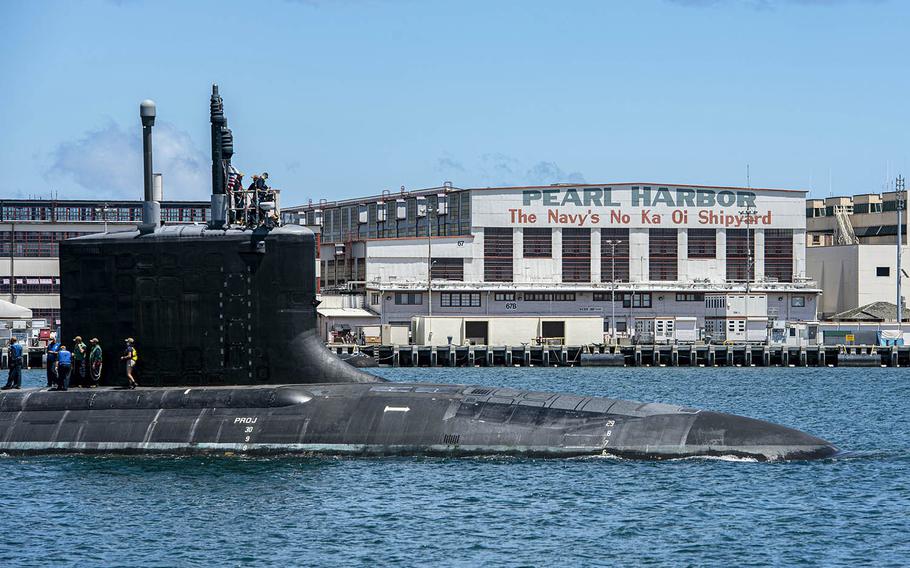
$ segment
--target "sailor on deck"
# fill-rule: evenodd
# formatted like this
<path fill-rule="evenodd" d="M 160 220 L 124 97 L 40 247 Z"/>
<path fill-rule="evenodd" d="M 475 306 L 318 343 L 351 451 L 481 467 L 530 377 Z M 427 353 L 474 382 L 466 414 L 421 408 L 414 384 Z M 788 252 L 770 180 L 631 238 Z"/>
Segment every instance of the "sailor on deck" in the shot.
<path fill-rule="evenodd" d="M 89 356 L 90 387 L 93 388 L 97 387 L 99 383 L 101 375 L 103 358 L 102 351 L 98 338 L 93 338 L 90 340 L 91 350 Z"/>
<path fill-rule="evenodd" d="M 128 389 L 134 389 L 139 385 L 133 376 L 134 368 L 138 360 L 138 353 L 134 346 L 134 342 L 133 338 L 127 338 L 125 341 L 125 346 L 124 353 L 121 360 L 126 362 L 126 373 L 128 381 Z"/>
<path fill-rule="evenodd" d="M 59 349 L 57 352 L 57 375 L 58 379 L 56 390 L 63 391 L 67 391 L 69 387 L 70 375 L 72 368 L 73 358 L 73 354 L 67 350 L 65 345 L 60 345 Z"/>
<path fill-rule="evenodd" d="M 23 350 L 16 337 L 12 337 L 9 341 L 8 354 L 8 362 L 9 374 L 7 383 L 1 390 L 17 389 L 21 389 L 21 376 L 22 358 Z"/>
<path fill-rule="evenodd" d="M 47 387 L 50 388 L 55 388 L 58 382 L 57 369 L 57 353 L 60 347 L 53 336 L 52 336 L 46 348 L 46 365 Z"/>
<path fill-rule="evenodd" d="M 74 379 L 75 386 L 82 387 L 88 386 L 87 379 L 86 365 L 88 352 L 86 344 L 83 341 L 81 336 L 76 336 L 73 341 Z"/>

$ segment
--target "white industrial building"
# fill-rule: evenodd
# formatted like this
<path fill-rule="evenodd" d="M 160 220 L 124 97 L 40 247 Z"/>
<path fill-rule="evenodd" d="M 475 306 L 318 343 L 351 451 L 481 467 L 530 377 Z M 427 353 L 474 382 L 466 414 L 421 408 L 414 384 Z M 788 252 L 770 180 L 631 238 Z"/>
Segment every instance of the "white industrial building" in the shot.
<path fill-rule="evenodd" d="M 819 304 L 819 313 L 822 318 L 827 318 L 841 312 L 871 303 L 884 301 L 896 303 L 897 287 L 897 243 L 889 245 L 881 244 L 863 244 L 810 247 L 807 251 L 807 271 L 810 277 L 817 281 L 824 291 Z M 908 297 L 906 291 L 910 283 L 907 272 L 907 265 L 903 263 L 903 282 L 902 297 Z M 901 249 L 904 263 L 910 260 L 910 247 L 904 245 Z"/>
<path fill-rule="evenodd" d="M 824 318 L 863 306 L 880 302 L 897 303 L 898 254 L 897 239 L 901 235 L 901 275 L 904 280 L 904 290 L 910 283 L 908 275 L 907 216 L 906 211 L 898 212 L 905 208 L 906 192 L 886 192 L 881 194 L 873 193 L 808 200 L 806 208 L 808 238 L 807 245 L 807 273 L 824 291 L 819 304 L 819 315 Z M 892 319 L 897 320 L 896 308 Z M 902 290 L 902 297 L 909 296 Z"/>
<path fill-rule="evenodd" d="M 383 342 L 430 344 L 465 343 L 508 344 L 557 341 L 573 344 L 600 343 L 614 336 L 674 340 L 709 337 L 714 340 L 761 341 L 772 335 L 813 335 L 819 287 L 806 276 L 806 234 L 805 191 L 638 183 L 622 184 L 460 189 L 449 186 L 409 192 L 404 191 L 338 202 L 321 202 L 284 210 L 283 218 L 313 227 L 320 235 L 320 275 L 324 294 L 351 293 L 363 295 L 363 308 L 373 314 Z"/>

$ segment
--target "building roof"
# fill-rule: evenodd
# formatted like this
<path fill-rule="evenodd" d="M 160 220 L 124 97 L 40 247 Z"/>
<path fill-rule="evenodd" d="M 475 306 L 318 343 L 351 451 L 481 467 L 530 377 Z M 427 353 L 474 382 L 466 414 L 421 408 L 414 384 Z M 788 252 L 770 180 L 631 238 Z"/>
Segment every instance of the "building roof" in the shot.
<path fill-rule="evenodd" d="M 28 319 L 32 318 L 32 310 L 4 300 L 0 300 L 0 318 L 7 319 Z"/>
<path fill-rule="evenodd" d="M 331 208 L 356 205 L 372 201 L 383 201 L 387 202 L 411 197 L 453 193 L 468 191 L 486 191 L 547 189 L 551 190 L 568 189 L 599 188 L 621 186 L 643 186 L 659 188 L 683 188 L 729 190 L 760 192 L 780 192 L 806 195 L 809 190 L 778 188 L 764 188 L 733 186 L 718 186 L 708 185 L 647 182 L 615 182 L 611 183 L 584 184 L 562 183 L 546 185 L 467 187 L 445 186 L 426 188 L 396 192 L 388 191 L 378 195 L 368 195 L 360 197 L 337 200 L 322 199 L 317 202 L 291 206 L 281 208 L 286 212 L 297 212 L 303 210 Z"/>
<path fill-rule="evenodd" d="M 323 317 L 342 318 L 378 318 L 378 315 L 368 310 L 361 308 L 329 308 L 317 307 L 317 313 Z"/>
<path fill-rule="evenodd" d="M 878 301 L 844 311 L 834 315 L 830 319 L 836 321 L 875 321 L 882 322 L 895 320 L 896 304 L 883 301 Z M 902 308 L 902 319 L 910 319 L 910 309 Z"/>

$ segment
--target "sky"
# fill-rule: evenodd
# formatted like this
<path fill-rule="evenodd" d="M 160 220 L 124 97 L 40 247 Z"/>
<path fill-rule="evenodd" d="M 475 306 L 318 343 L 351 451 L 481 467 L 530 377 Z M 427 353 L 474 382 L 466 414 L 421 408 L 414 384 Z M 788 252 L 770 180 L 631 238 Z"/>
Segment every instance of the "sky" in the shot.
<path fill-rule="evenodd" d="M 142 198 L 140 101 L 151 97 L 159 107 L 154 136 L 155 170 L 163 173 L 166 199 L 205 199 L 210 192 L 209 99 L 212 83 L 218 83 L 235 140 L 234 164 L 247 176 L 267 170 L 284 206 L 441 185 L 447 180 L 460 187 L 578 183 L 650 182 L 805 189 L 817 197 L 887 190 L 896 174 L 910 175 L 909 2 L 880 0 L 785 0 L 473 1 L 281 0 L 252 2 L 107 0 L 75 2 L 0 0 L 0 197 Z"/>

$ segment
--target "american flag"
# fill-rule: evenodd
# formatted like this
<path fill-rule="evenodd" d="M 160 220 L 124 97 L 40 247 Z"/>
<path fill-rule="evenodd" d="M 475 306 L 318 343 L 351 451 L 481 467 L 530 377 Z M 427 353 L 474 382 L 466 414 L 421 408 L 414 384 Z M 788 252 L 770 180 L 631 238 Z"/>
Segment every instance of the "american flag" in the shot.
<path fill-rule="evenodd" d="M 233 191 L 240 188 L 242 175 L 233 165 L 228 165 L 228 177 L 226 187 L 227 191 Z"/>

